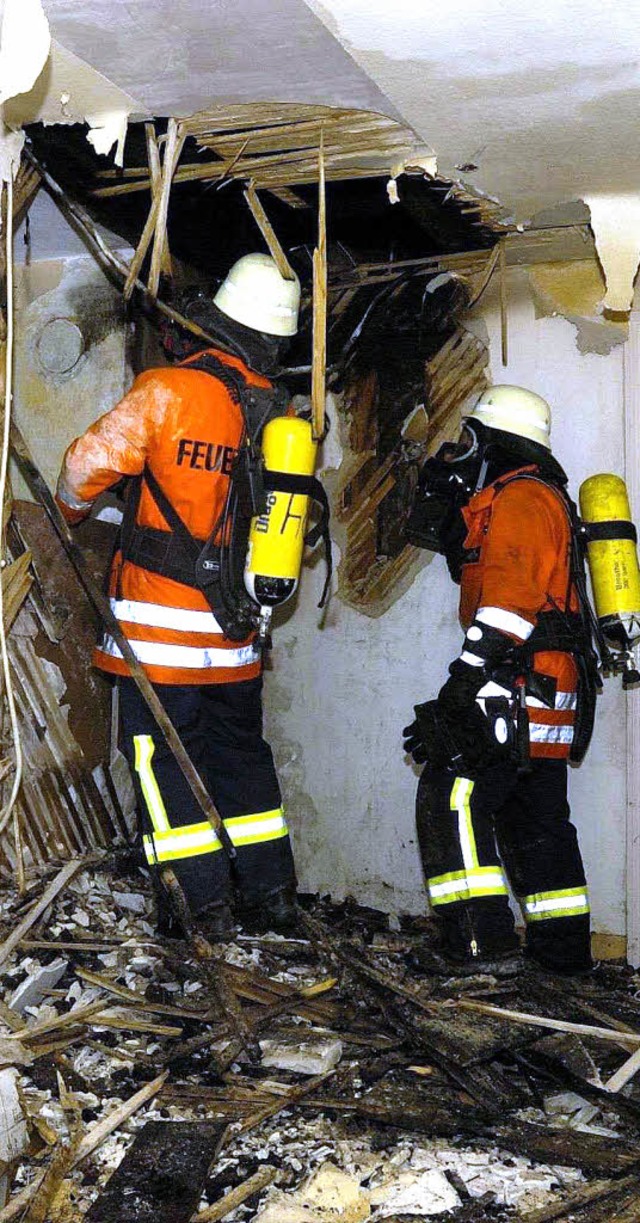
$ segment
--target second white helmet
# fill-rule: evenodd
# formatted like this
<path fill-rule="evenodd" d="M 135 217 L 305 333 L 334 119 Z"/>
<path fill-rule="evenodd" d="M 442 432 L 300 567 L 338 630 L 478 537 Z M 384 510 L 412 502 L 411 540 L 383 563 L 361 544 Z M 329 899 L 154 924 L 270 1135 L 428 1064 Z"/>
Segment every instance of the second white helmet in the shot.
<path fill-rule="evenodd" d="M 215 305 L 228 317 L 254 330 L 277 336 L 292 336 L 297 332 L 300 297 L 300 284 L 297 278 L 287 280 L 281 274 L 273 258 L 265 254 L 253 253 L 242 257 L 232 266 L 214 298 Z"/>
<path fill-rule="evenodd" d="M 533 392 L 517 386 L 502 384 L 488 387 L 479 398 L 468 418 L 477 420 L 488 427 L 500 430 L 535 442 L 550 451 L 551 411 L 549 405 L 542 397 Z"/>

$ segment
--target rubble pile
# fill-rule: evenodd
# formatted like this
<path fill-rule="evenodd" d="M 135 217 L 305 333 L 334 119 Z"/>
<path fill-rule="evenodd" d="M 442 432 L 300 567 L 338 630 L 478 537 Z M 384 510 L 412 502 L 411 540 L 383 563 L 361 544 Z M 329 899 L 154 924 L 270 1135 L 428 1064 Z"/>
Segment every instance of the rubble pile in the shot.
<path fill-rule="evenodd" d="M 35 883 L 22 899 L 9 889 L 0 898 L 0 1221 L 36 1223 L 166 1223 L 259 1220 L 263 1223 L 403 1223 L 436 1217 L 457 1221 L 524 1220 L 532 1223 L 640 1220 L 640 979 L 622 965 L 601 965 L 591 977 L 567 982 L 530 969 L 517 978 L 449 978 L 417 968 L 416 951 L 428 949 L 432 935 L 428 920 L 404 918 L 391 929 L 386 914 L 306 897 L 296 938 L 238 932 L 235 941 L 212 948 L 158 937 L 151 882 L 125 858 L 70 863 Z"/>

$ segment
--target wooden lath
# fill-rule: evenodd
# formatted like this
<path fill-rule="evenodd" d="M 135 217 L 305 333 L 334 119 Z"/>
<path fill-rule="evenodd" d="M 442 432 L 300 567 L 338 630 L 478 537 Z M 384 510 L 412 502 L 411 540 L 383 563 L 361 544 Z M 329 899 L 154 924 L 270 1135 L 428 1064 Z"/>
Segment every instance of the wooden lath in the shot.
<path fill-rule="evenodd" d="M 178 130 L 183 139 L 193 138 L 200 149 L 215 154 L 216 160 L 184 164 L 175 171 L 174 182 L 201 181 L 221 181 L 225 179 L 253 180 L 256 189 L 280 189 L 318 181 L 320 131 L 323 131 L 325 175 L 327 180 L 345 179 L 390 174 L 392 166 L 429 154 L 412 130 L 387 116 L 372 112 L 313 106 L 251 104 L 199 114 L 179 123 Z M 147 166 L 127 170 L 117 183 L 97 189 L 94 195 L 109 196 L 149 189 L 152 183 Z"/>
<path fill-rule="evenodd" d="M 41 184 L 41 176 L 26 160 L 22 159 L 13 186 L 13 220 L 14 232 L 28 212 L 36 196 Z M 6 256 L 3 242 L 0 240 L 0 276 L 4 276 Z M 2 210 L 4 214 L 6 204 L 3 196 Z M 0 230 L 5 221 L 3 216 Z"/>
<path fill-rule="evenodd" d="M 424 551 L 408 544 L 394 557 L 386 559 L 377 555 L 378 516 L 387 497 L 393 492 L 406 469 L 401 441 L 380 463 L 375 457 L 375 375 L 369 375 L 350 401 L 351 420 L 356 424 L 358 413 L 365 419 L 365 428 L 359 440 L 353 434 L 351 439 L 355 452 L 348 461 L 341 489 L 337 516 L 347 533 L 339 572 L 341 595 L 350 605 L 373 614 L 380 614 L 403 588 L 403 583 L 416 575 L 428 557 Z M 422 441 L 426 453 L 434 453 L 444 439 L 454 437 L 460 425 L 461 410 L 471 397 L 480 394 L 487 384 L 488 352 L 483 343 L 463 328 L 458 328 L 425 366 L 425 396 L 428 418 Z"/>

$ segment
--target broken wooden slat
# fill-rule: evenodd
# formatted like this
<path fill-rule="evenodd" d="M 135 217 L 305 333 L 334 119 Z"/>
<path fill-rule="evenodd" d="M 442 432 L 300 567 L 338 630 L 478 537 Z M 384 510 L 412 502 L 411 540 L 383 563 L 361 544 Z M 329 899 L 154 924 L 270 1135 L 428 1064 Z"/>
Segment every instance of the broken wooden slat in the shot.
<path fill-rule="evenodd" d="M 605 1089 L 610 1092 L 617 1093 L 637 1074 L 640 1069 L 640 1049 L 639 1047 L 605 1083 Z"/>
<path fill-rule="evenodd" d="M 151 1100 L 160 1090 L 167 1078 L 169 1072 L 165 1071 L 148 1083 L 116 1109 L 99 1121 L 87 1131 L 78 1148 L 75 1163 L 75 1167 L 101 1146 L 107 1137 L 126 1122 L 136 1111 Z"/>
<path fill-rule="evenodd" d="M 209 1122 L 152 1122 L 147 1123 L 139 1133 L 102 1193 L 86 1215 L 87 1223 L 188 1223 L 197 1207 L 212 1163 L 225 1130 L 224 1124 Z"/>
<path fill-rule="evenodd" d="M 99 987 L 144 1011 L 156 1014 L 168 1015 L 177 1018 L 184 1018 L 200 1022 L 211 1022 L 214 1017 L 207 1011 L 200 1012 L 174 1005 L 154 1003 L 147 1000 L 144 995 L 118 984 L 102 974 L 77 967 L 73 970 L 77 976 L 88 983 Z"/>
<path fill-rule="evenodd" d="M 60 1144 L 54 1150 L 52 1158 L 29 1203 L 24 1219 L 24 1223 L 46 1223 L 51 1217 L 51 1210 L 55 1198 L 63 1182 L 72 1169 L 81 1139 L 79 1135 L 71 1143 L 64 1145 Z"/>
<path fill-rule="evenodd" d="M 447 1004 L 448 1006 L 508 1020 L 516 1023 L 566 1032 L 572 1032 L 579 1035 L 627 1046 L 633 1049 L 640 1047 L 640 1033 L 622 1033 L 614 1030 L 566 1021 L 507 1009 L 471 1000 L 457 1000 Z"/>
<path fill-rule="evenodd" d="M 140 1108 L 155 1096 L 168 1077 L 166 1072 L 147 1084 L 111 1113 L 91 1127 L 74 1147 L 72 1160 L 69 1166 L 69 1171 L 76 1167 L 102 1145 L 105 1140 Z M 46 1173 L 38 1173 L 31 1184 L 13 1196 L 9 1203 L 0 1211 L 0 1223 L 9 1223 L 23 1214 L 42 1183 Z"/>
<path fill-rule="evenodd" d="M 0 967 L 5 962 L 22 939 L 45 912 L 53 901 L 67 885 L 80 868 L 86 864 L 82 859 L 75 858 L 64 866 L 49 885 L 40 900 L 35 903 L 24 918 L 12 932 L 0 947 Z"/>
<path fill-rule="evenodd" d="M 554 1223 L 558 1220 L 582 1213 L 582 1208 L 604 1203 L 629 1189 L 640 1197 L 640 1175 L 636 1172 L 615 1180 L 609 1180 L 584 1187 L 558 1201 L 536 1210 L 529 1211 L 525 1214 L 515 1216 L 514 1223 L 540 1223 Z"/>
<path fill-rule="evenodd" d="M 232 1189 L 218 1202 L 198 1213 L 197 1218 L 197 1223 L 218 1223 L 250 1198 L 261 1192 L 273 1182 L 277 1174 L 276 1168 L 266 1165 L 241 1184 Z"/>
<path fill-rule="evenodd" d="M 154 123 L 145 123 L 145 135 L 149 168 L 152 186 L 152 192 L 154 196 L 159 196 L 162 189 L 162 172 L 158 140 L 157 141 Z M 161 270 L 164 275 L 171 276 L 173 272 L 166 231 L 161 258 Z"/>
<path fill-rule="evenodd" d="M 159 200 L 148 285 L 149 293 L 154 299 L 157 295 L 166 241 L 166 232 L 171 186 L 176 166 L 180 156 L 184 142 L 184 137 L 178 124 L 174 119 L 169 119 L 164 155 L 161 188 L 158 196 Z"/>
<path fill-rule="evenodd" d="M 32 556 L 28 550 L 2 570 L 2 585 L 3 615 L 5 631 L 10 629 L 28 594 L 33 582 L 33 577 L 29 572 Z"/>
<path fill-rule="evenodd" d="M 507 1124 L 491 1128 L 491 1134 L 498 1146 L 536 1161 L 553 1165 L 578 1167 L 595 1175 L 610 1176 L 630 1171 L 632 1167 L 640 1162 L 636 1144 L 619 1139 L 614 1142 L 600 1135 L 566 1129 L 556 1129 L 510 1119 Z"/>
<path fill-rule="evenodd" d="M 315 441 L 323 437 L 325 426 L 326 372 L 327 314 L 327 248 L 324 130 L 321 126 L 318 153 L 318 234 L 317 245 L 313 255 L 313 310 L 312 333 L 312 373 L 311 394 L 312 434 Z"/>
<path fill-rule="evenodd" d="M 144 1032 L 160 1036 L 177 1037 L 182 1036 L 182 1028 L 157 1023 L 140 1017 L 131 1010 L 120 1010 L 115 1009 L 103 1010 L 95 1022 L 95 1026 L 100 1027 L 114 1028 L 118 1030 L 138 1032 Z M 136 1008 L 137 1012 L 141 1008 Z"/>
<path fill-rule="evenodd" d="M 244 192 L 245 199 L 282 277 L 286 280 L 292 281 L 296 279 L 295 274 L 272 226 L 252 183 L 250 183 Z"/>
<path fill-rule="evenodd" d="M 500 308 L 501 330 L 501 354 L 502 364 L 505 368 L 508 364 L 508 314 L 507 293 L 506 270 L 506 239 L 502 239 L 499 245 L 500 251 L 499 261 L 500 271 Z"/>

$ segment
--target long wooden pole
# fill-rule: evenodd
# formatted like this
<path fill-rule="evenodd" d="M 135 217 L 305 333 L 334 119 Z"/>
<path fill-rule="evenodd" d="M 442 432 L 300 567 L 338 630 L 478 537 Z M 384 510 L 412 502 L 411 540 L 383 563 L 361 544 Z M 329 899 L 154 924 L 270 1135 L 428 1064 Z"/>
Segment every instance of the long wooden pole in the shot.
<path fill-rule="evenodd" d="M 90 575 L 84 556 L 72 537 L 69 528 L 61 514 L 47 485 L 32 457 L 25 439 L 16 424 L 11 422 L 11 445 L 14 456 L 33 495 L 43 507 L 90 602 L 112 635 L 128 666 L 132 678 L 150 710 L 183 774 L 191 792 L 207 820 L 215 830 L 228 857 L 232 860 L 236 858 L 236 850 L 209 793 L 188 754 L 173 724 L 122 631 L 108 599 Z"/>
<path fill-rule="evenodd" d="M 318 158 L 318 237 L 317 246 L 313 254 L 313 342 L 311 404 L 312 410 L 312 430 L 314 439 L 318 440 L 324 435 L 325 407 L 327 298 L 326 202 L 325 164 L 324 149 L 324 135 L 321 127 Z"/>
<path fill-rule="evenodd" d="M 85 208 L 69 198 L 62 188 L 41 164 L 31 149 L 26 145 L 23 155 L 41 176 L 43 186 L 71 227 L 83 240 L 106 275 L 122 289 L 127 280 L 130 269 L 124 259 L 107 245 Z M 228 351 L 224 343 L 175 310 L 157 297 L 153 304 L 157 311 L 190 333 L 214 347 Z M 132 286 L 148 296 L 148 287 L 136 275 Z"/>

